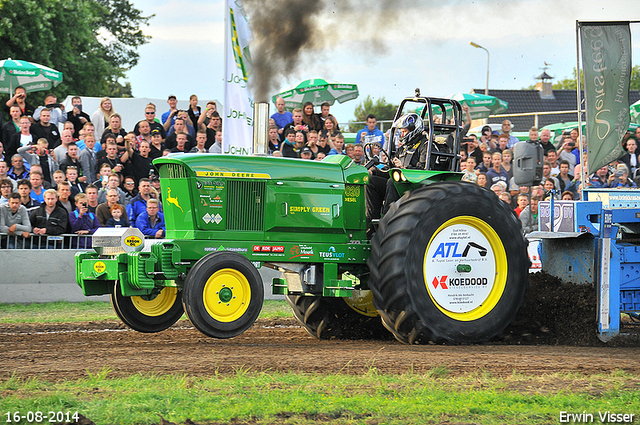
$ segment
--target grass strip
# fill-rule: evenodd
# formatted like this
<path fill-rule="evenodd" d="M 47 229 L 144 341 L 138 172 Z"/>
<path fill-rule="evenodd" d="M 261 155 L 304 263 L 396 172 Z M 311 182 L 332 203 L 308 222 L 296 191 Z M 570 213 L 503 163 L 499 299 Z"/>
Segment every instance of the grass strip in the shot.
<path fill-rule="evenodd" d="M 0 304 L 0 323 L 57 323 L 87 321 L 119 320 L 113 310 L 109 302 L 93 301 L 87 301 L 78 303 L 66 302 L 36 303 L 28 304 Z M 288 317 L 292 315 L 291 310 L 286 301 L 282 300 L 265 300 L 259 318 L 269 318 Z"/>
<path fill-rule="evenodd" d="M 459 377 L 446 377 L 446 371 L 439 370 L 428 374 L 380 375 L 373 368 L 364 375 L 321 375 L 290 373 L 254 373 L 245 369 L 238 369 L 235 375 L 216 375 L 208 378 L 190 377 L 179 375 L 134 375 L 123 378 L 110 378 L 108 369 L 79 380 L 56 382 L 47 382 L 36 379 L 24 380 L 14 377 L 0 384 L 0 413 L 20 411 L 76 411 L 98 424 L 145 424 L 160 423 L 160 417 L 181 424 L 188 418 L 197 423 L 314 424 L 424 424 L 428 423 L 537 424 L 558 423 L 560 412 L 593 414 L 598 423 L 598 412 L 627 413 L 640 413 L 640 378 L 620 372 L 589 377 L 558 374 L 534 377 L 515 374 L 507 378 L 495 378 L 481 373 Z"/>

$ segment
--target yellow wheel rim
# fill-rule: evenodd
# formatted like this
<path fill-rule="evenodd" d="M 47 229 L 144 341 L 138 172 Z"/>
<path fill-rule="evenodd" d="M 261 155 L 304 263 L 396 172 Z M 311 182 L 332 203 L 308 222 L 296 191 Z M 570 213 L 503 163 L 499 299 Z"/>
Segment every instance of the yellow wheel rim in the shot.
<path fill-rule="evenodd" d="M 151 316 L 155 317 L 160 316 L 168 312 L 172 308 L 176 301 L 177 297 L 177 288 L 173 287 L 164 287 L 160 293 L 152 300 L 147 300 L 139 296 L 132 296 L 131 301 L 134 307 L 141 313 L 146 316 Z"/>
<path fill-rule="evenodd" d="M 472 321 L 483 317 L 493 310 L 503 295 L 506 285 L 508 269 L 506 252 L 503 244 L 495 230 L 484 221 L 476 217 L 468 216 L 459 216 L 451 219 L 441 225 L 434 233 L 426 248 L 423 267 L 426 288 L 435 306 L 446 316 L 459 321 Z"/>
<path fill-rule="evenodd" d="M 204 286 L 203 295 L 204 306 L 211 317 L 220 322 L 232 322 L 238 319 L 244 315 L 248 308 L 251 300 L 251 290 L 250 285 L 245 275 L 236 269 L 226 268 L 217 271 L 208 279 Z"/>
<path fill-rule="evenodd" d="M 371 317 L 375 317 L 380 316 L 378 312 L 375 308 L 373 304 L 373 293 L 369 290 L 353 290 L 353 293 L 351 297 L 343 297 L 344 300 L 349 307 L 358 313 L 365 316 Z"/>

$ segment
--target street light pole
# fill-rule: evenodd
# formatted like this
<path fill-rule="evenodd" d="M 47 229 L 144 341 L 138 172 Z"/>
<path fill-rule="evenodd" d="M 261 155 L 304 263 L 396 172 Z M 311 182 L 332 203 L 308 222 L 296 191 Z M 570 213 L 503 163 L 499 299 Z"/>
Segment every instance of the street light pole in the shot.
<path fill-rule="evenodd" d="M 489 51 L 485 48 L 473 42 L 469 42 L 473 47 L 482 49 L 486 51 L 488 56 L 487 59 L 487 78 L 485 91 L 485 95 L 488 95 L 489 89 L 489 72 L 490 56 Z"/>

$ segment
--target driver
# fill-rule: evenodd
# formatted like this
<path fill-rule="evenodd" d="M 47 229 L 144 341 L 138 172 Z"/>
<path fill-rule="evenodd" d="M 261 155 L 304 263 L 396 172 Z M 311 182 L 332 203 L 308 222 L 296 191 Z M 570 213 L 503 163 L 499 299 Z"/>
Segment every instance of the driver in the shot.
<path fill-rule="evenodd" d="M 391 164 L 396 168 L 419 169 L 425 169 L 427 152 L 427 139 L 422 118 L 417 113 L 409 113 L 397 118 L 392 127 L 400 131 L 399 146 L 395 156 L 391 160 Z M 399 195 L 388 173 L 382 171 L 376 167 L 371 167 L 369 182 L 366 187 L 366 217 L 368 225 L 367 232 L 370 236 L 373 232 L 372 221 L 380 218 L 382 212 L 386 213 L 392 203 L 399 199 Z"/>

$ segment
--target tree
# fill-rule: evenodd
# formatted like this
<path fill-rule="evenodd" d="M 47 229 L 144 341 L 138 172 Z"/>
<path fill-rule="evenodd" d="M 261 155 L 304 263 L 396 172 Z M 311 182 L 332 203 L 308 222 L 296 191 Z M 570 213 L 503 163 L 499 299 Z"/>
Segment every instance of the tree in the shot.
<path fill-rule="evenodd" d="M 2 0 L 0 4 L 0 57 L 27 60 L 54 68 L 64 73 L 64 81 L 52 91 L 61 98 L 69 94 L 92 96 L 110 96 L 131 94 L 130 86 L 119 84 L 118 79 L 124 77 L 124 72 L 136 65 L 139 57 L 135 49 L 149 41 L 150 37 L 143 34 L 140 25 L 146 25 L 153 16 L 144 17 L 139 10 L 135 9 L 129 0 Z M 31 96 L 35 102 L 40 95 Z"/>
<path fill-rule="evenodd" d="M 384 97 L 378 99 L 374 102 L 373 98 L 369 95 L 361 103 L 356 106 L 354 113 L 355 117 L 355 121 L 366 121 L 366 116 L 370 114 L 374 114 L 378 121 L 387 120 L 392 120 L 395 116 L 398 105 L 389 104 Z M 350 125 L 348 129 L 349 132 L 356 132 L 363 127 L 360 125 Z"/>

